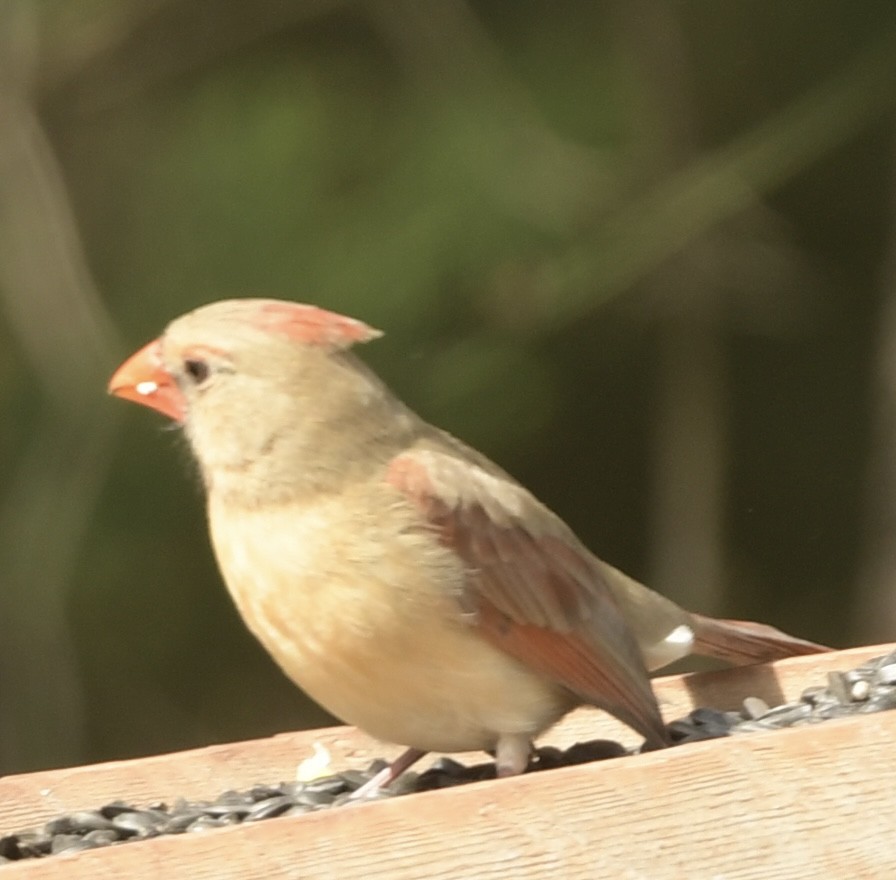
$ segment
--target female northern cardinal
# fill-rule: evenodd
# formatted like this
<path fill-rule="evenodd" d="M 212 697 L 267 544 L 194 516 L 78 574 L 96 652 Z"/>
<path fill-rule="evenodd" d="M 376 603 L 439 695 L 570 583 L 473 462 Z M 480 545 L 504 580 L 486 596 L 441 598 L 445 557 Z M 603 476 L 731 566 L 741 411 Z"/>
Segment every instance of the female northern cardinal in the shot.
<path fill-rule="evenodd" d="M 826 649 L 761 624 L 711 619 L 686 611 L 593 556 L 558 517 L 491 461 L 409 411 L 348 349 L 382 334 L 362 323 L 306 304 L 250 299 L 215 302 L 181 317 L 117 369 L 108 386 L 111 393 L 156 409 L 183 425 L 204 477 L 212 542 L 224 580 L 247 625 L 292 680 L 335 715 L 379 738 L 410 747 L 376 783 L 387 784 L 426 751 L 495 750 L 498 776 L 524 771 L 533 739 L 576 705 L 593 703 L 640 732 L 652 747 L 667 744 L 667 736 L 647 672 L 695 652 L 742 665 Z"/>

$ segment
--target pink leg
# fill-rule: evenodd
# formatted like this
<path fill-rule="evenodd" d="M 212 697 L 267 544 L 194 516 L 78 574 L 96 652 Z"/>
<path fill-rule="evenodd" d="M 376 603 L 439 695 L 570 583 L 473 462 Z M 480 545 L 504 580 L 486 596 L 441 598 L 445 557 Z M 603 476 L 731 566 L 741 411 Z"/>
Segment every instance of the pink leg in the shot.
<path fill-rule="evenodd" d="M 495 750 L 496 776 L 502 778 L 522 774 L 527 768 L 532 749 L 532 745 L 527 734 L 503 734 L 498 739 Z"/>
<path fill-rule="evenodd" d="M 386 768 L 378 773 L 353 793 L 349 799 L 361 799 L 389 785 L 427 753 L 422 750 L 409 748 L 396 759 Z"/>

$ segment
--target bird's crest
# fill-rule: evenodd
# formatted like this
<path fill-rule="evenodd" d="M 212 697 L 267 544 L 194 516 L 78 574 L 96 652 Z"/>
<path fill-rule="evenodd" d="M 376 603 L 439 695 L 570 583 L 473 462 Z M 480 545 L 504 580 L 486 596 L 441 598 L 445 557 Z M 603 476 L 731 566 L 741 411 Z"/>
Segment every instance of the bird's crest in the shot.
<path fill-rule="evenodd" d="M 360 321 L 311 305 L 274 300 L 260 302 L 252 323 L 266 330 L 282 333 L 296 342 L 336 350 L 345 349 L 356 343 L 366 342 L 382 336 L 382 332 Z"/>

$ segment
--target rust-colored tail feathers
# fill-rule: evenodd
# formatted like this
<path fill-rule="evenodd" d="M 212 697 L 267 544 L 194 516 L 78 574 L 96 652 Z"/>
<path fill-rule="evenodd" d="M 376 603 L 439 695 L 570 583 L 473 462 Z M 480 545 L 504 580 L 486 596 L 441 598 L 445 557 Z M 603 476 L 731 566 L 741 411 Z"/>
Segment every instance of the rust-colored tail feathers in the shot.
<path fill-rule="evenodd" d="M 754 622 L 711 618 L 693 613 L 695 640 L 693 653 L 716 658 L 738 666 L 765 663 L 789 657 L 824 652 L 831 650 L 827 647 L 789 635 L 771 626 Z"/>

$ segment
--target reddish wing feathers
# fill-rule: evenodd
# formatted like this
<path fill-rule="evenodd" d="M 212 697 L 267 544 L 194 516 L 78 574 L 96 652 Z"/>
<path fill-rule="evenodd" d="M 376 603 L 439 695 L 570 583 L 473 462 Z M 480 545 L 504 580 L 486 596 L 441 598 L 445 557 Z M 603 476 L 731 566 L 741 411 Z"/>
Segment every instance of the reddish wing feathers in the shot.
<path fill-rule="evenodd" d="M 296 341 L 311 345 L 317 345 L 339 350 L 360 342 L 366 342 L 381 336 L 381 332 L 357 320 L 328 311 L 315 306 L 272 300 L 260 302 L 255 323 L 259 326 L 282 333 Z"/>
<path fill-rule="evenodd" d="M 591 576 L 577 552 L 553 536 L 542 535 L 537 539 L 521 526 L 498 527 L 476 503 L 451 508 L 431 497 L 427 501 L 428 513 L 434 526 L 438 527 L 442 542 L 456 550 L 476 570 L 477 588 L 467 599 L 476 605 L 480 593 L 514 621 L 550 629 L 558 633 L 569 633 L 601 612 L 611 615 L 619 612 L 609 594 L 588 595 L 582 590 L 580 584 Z"/>
<path fill-rule="evenodd" d="M 496 478 L 472 464 L 445 453 L 420 450 L 398 456 L 390 466 L 387 480 L 409 498 L 438 532 L 441 542 L 455 550 L 470 569 L 461 605 L 475 616 L 475 623 L 483 637 L 533 670 L 562 685 L 584 700 L 607 710 L 644 735 L 653 745 L 666 742 L 666 733 L 639 649 L 614 599 L 588 554 L 549 512 L 509 479 Z M 522 509 L 530 514 L 535 526 L 523 525 Z M 500 499 L 493 490 L 498 487 L 509 497 Z M 540 520 L 545 529 L 536 530 Z"/>

